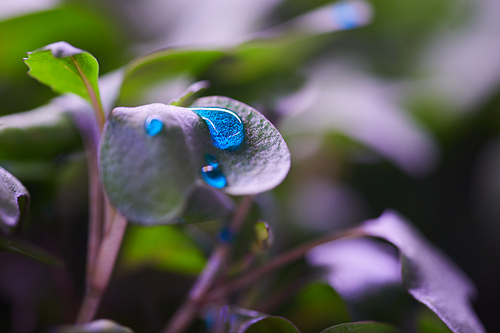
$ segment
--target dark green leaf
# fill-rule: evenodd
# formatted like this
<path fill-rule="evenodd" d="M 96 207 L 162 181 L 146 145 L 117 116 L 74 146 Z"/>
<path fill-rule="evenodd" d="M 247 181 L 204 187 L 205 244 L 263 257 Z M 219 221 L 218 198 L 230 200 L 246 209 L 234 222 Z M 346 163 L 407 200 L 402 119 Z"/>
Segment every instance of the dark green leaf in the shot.
<path fill-rule="evenodd" d="M 272 316 L 254 311 L 244 309 L 234 308 L 230 310 L 229 333 L 301 333 L 291 322 L 284 318 L 276 316 Z"/>
<path fill-rule="evenodd" d="M 171 100 L 169 104 L 171 105 L 180 106 L 184 106 L 182 107 L 188 106 L 191 104 L 189 101 L 193 96 L 195 94 L 204 89 L 207 89 L 210 85 L 211 84 L 207 81 L 199 81 L 192 84 L 179 96 L 174 99 Z"/>
<path fill-rule="evenodd" d="M 0 251 L 7 251 L 17 253 L 31 258 L 51 265 L 59 267 L 63 266 L 62 262 L 56 258 L 49 254 L 44 250 L 38 247 L 20 240 L 15 240 L 7 238 L 0 236 Z"/>
<path fill-rule="evenodd" d="M 152 266 L 158 269 L 172 271 L 183 274 L 194 275 L 198 274 L 203 269 L 206 260 L 204 254 L 193 241 L 181 230 L 176 226 L 161 226 L 144 228 L 144 227 L 131 226 L 127 232 L 123 245 L 123 253 L 120 261 L 123 266 L 130 268 L 136 268 L 146 266 Z"/>
<path fill-rule="evenodd" d="M 7 233 L 18 226 L 27 212 L 29 204 L 29 193 L 22 183 L 4 169 L 0 167 L 0 230 Z"/>
<path fill-rule="evenodd" d="M 211 144 L 210 134 L 205 123 L 200 123 L 196 129 L 199 138 L 193 142 L 197 154 L 199 171 L 205 165 L 204 154 L 213 154 L 219 162 L 222 170 L 227 179 L 227 186 L 222 190 L 231 195 L 239 195 L 256 194 L 270 190 L 281 183 L 288 173 L 290 166 L 290 154 L 286 144 L 278 130 L 260 113 L 247 105 L 226 97 L 212 96 L 198 99 L 192 106 L 220 107 L 229 109 L 238 114 L 242 121 L 245 129 L 245 138 L 240 148 L 234 151 L 220 150 Z M 204 132 L 201 127 L 205 128 Z"/>
<path fill-rule="evenodd" d="M 475 293 L 475 287 L 468 277 L 447 257 L 424 238 L 418 231 L 399 215 L 391 211 L 387 211 L 377 219 L 368 221 L 361 227 L 367 234 L 384 239 L 393 244 L 399 249 L 402 263 L 402 276 L 404 286 L 413 297 L 424 304 L 437 314 L 440 319 L 455 333 L 476 333 L 485 332 L 484 328 L 471 307 L 470 299 Z"/>
<path fill-rule="evenodd" d="M 125 76 L 120 95 L 120 105 L 137 105 L 138 101 L 143 101 L 142 94 L 156 84 L 175 79 L 182 76 L 193 77 L 198 75 L 214 62 L 223 56 L 223 52 L 215 50 L 191 50 L 175 49 L 171 48 L 157 51 L 148 55 L 138 58 L 130 63 L 125 68 Z"/>
<path fill-rule="evenodd" d="M 195 166 L 193 153 L 188 144 L 189 139 L 193 136 L 193 130 L 201 121 L 197 115 L 187 109 L 163 104 L 151 104 L 135 108 L 117 108 L 112 111 L 104 130 L 100 150 L 100 171 L 104 188 L 110 200 L 117 209 L 132 222 L 147 224 L 159 224 L 172 223 L 173 219 L 179 216 L 183 210 L 188 194 L 194 189 L 198 171 Z M 162 119 L 163 125 L 161 132 L 154 136 L 149 136 L 145 130 L 145 124 L 146 118 L 151 115 L 155 115 Z"/>
<path fill-rule="evenodd" d="M 0 160 L 39 159 L 53 158 L 62 153 L 68 152 L 76 146 L 80 141 L 76 129 L 72 123 L 70 116 L 64 112 L 60 104 L 55 100 L 48 104 L 34 110 L 0 117 L 0 142 L 2 142 L 0 149 Z"/>
<path fill-rule="evenodd" d="M 336 325 L 332 327 L 325 329 L 320 333 L 396 333 L 398 332 L 395 327 L 387 324 L 372 322 L 354 322 L 352 323 L 348 323 Z"/>
<path fill-rule="evenodd" d="M 291 300 L 286 302 L 285 309 L 279 314 L 289 319 L 299 328 L 303 331 L 310 332 L 316 332 L 326 327 L 333 325 L 350 321 L 346 305 L 332 287 L 325 283 L 316 282 L 308 285 L 301 289 Z"/>
<path fill-rule="evenodd" d="M 97 60 L 89 53 L 80 49 L 76 48 L 65 42 L 57 42 L 46 46 L 38 50 L 28 53 L 28 58 L 24 59 L 26 64 L 30 67 L 28 74 L 40 81 L 42 83 L 51 87 L 55 92 L 62 93 L 73 93 L 85 99 L 94 106 L 100 105 L 100 101 L 98 83 L 98 76 L 99 68 Z"/>
<path fill-rule="evenodd" d="M 111 320 L 105 319 L 100 319 L 86 324 L 61 326 L 55 329 L 55 333 L 133 333 L 133 330 L 127 327 L 119 325 L 119 324 Z"/>

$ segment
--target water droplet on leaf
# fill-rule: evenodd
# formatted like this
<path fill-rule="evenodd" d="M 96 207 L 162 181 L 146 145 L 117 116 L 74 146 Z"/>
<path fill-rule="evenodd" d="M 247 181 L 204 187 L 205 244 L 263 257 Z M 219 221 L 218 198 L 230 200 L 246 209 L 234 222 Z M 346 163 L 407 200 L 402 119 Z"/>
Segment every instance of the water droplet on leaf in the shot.
<path fill-rule="evenodd" d="M 192 107 L 190 109 L 203 119 L 208 126 L 214 146 L 223 150 L 235 150 L 240 146 L 244 139 L 244 128 L 243 123 L 238 115 L 232 111 L 227 109 L 215 107 Z"/>
<path fill-rule="evenodd" d="M 225 176 L 222 172 L 219 167 L 219 163 L 215 156 L 209 154 L 205 154 L 205 160 L 209 164 L 201 168 L 201 174 L 206 183 L 213 187 L 218 188 L 222 188 L 227 185 L 227 181 Z"/>
<path fill-rule="evenodd" d="M 158 134 L 162 129 L 163 127 L 163 123 L 159 116 L 155 115 L 151 115 L 146 118 L 144 127 L 146 132 L 149 136 L 154 136 Z"/>

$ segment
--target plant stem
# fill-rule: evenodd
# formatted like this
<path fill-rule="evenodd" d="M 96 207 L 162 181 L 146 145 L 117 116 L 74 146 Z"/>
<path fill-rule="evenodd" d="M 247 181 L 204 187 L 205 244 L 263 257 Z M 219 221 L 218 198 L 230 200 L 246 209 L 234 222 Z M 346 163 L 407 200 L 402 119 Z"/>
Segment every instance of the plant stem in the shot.
<path fill-rule="evenodd" d="M 213 251 L 202 272 L 193 286 L 184 302 L 174 315 L 163 331 L 165 333 L 179 333 L 184 331 L 191 323 L 195 317 L 201 303 L 205 296 L 212 286 L 220 269 L 225 263 L 232 247 L 227 243 L 220 241 Z M 241 228 L 251 206 L 253 196 L 245 196 L 242 200 L 238 208 L 234 214 L 229 228 L 231 233 L 236 234 Z"/>
<path fill-rule="evenodd" d="M 77 324 L 87 323 L 93 319 L 101 302 L 102 297 L 111 277 L 116 260 L 122 241 L 127 224 L 127 220 L 117 212 L 108 215 L 114 220 L 113 221 L 109 230 L 104 236 L 95 263 L 90 282 L 87 288 L 84 299 L 77 318 Z"/>
<path fill-rule="evenodd" d="M 250 272 L 246 273 L 241 277 L 225 286 L 220 287 L 214 290 L 207 295 L 205 302 L 212 302 L 225 297 L 230 293 L 236 291 L 257 281 L 265 275 L 270 272 L 286 265 L 302 257 L 313 248 L 320 245 L 336 240 L 344 238 L 349 238 L 366 236 L 362 229 L 356 228 L 344 232 L 331 234 L 324 237 L 318 238 L 290 250 L 277 256 L 261 266 Z"/>

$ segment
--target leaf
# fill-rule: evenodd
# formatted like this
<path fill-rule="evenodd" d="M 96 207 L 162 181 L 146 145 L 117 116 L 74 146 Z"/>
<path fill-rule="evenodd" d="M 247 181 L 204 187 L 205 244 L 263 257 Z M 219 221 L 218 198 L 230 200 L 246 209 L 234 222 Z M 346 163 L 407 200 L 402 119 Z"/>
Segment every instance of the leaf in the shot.
<path fill-rule="evenodd" d="M 57 333 L 133 333 L 133 330 L 127 327 L 120 325 L 112 320 L 106 319 L 100 319 L 89 323 L 77 325 L 68 325 L 56 327 L 54 331 Z"/>
<path fill-rule="evenodd" d="M 185 209 L 188 196 L 201 184 L 201 170 L 207 163 L 205 157 L 207 153 L 216 156 L 227 179 L 229 185 L 222 190 L 231 195 L 255 194 L 269 190 L 276 186 L 285 178 L 290 166 L 290 155 L 284 140 L 274 126 L 255 110 L 239 102 L 223 97 L 199 99 L 196 105 L 228 107 L 241 116 L 245 129 L 245 141 L 240 149 L 233 151 L 224 151 L 214 147 L 206 123 L 197 115 L 188 109 L 165 104 L 151 104 L 133 108 L 117 108 L 112 111 L 104 130 L 100 150 L 100 171 L 104 188 L 110 200 L 130 221 L 143 224 L 162 224 L 179 223 L 177 219 Z M 163 125 L 159 132 L 151 136 L 146 133 L 145 123 L 149 116 L 155 116 Z"/>
<path fill-rule="evenodd" d="M 187 199 L 186 205 L 181 217 L 176 223 L 182 223 L 205 222 L 217 220 L 224 220 L 234 211 L 235 207 L 234 201 L 224 194 L 215 189 L 202 186 L 197 186 L 190 194 Z"/>
<path fill-rule="evenodd" d="M 123 243 L 123 252 L 120 260 L 121 264 L 129 268 L 135 268 L 143 266 L 152 266 L 158 269 L 172 271 L 183 274 L 191 275 L 195 275 L 201 272 L 205 264 L 206 259 L 203 253 L 193 241 L 181 230 L 175 226 L 161 226 L 145 228 L 143 227 L 131 226 L 127 232 L 126 236 Z"/>
<path fill-rule="evenodd" d="M 206 68 L 223 56 L 224 52 L 216 50 L 189 50 L 174 48 L 170 48 L 157 51 L 147 55 L 138 58 L 128 64 L 125 68 L 125 76 L 120 95 L 120 105 L 135 105 L 144 99 L 140 97 L 150 89 L 153 85 L 183 76 L 194 77 L 204 72 Z"/>
<path fill-rule="evenodd" d="M 229 333 L 301 333 L 291 322 L 284 318 L 276 316 L 272 316 L 249 310 L 237 308 L 231 308 L 229 314 L 230 318 L 229 325 Z"/>
<path fill-rule="evenodd" d="M 30 197 L 29 193 L 22 183 L 4 169 L 0 167 L 0 230 L 7 233 L 18 226 L 28 211 Z"/>
<path fill-rule="evenodd" d="M 162 224 L 173 223 L 174 218 L 179 217 L 182 212 L 189 193 L 194 189 L 198 171 L 193 162 L 194 158 L 187 139 L 192 136 L 195 125 L 201 121 L 197 115 L 187 109 L 163 104 L 150 104 L 134 108 L 115 108 L 108 119 L 102 137 L 100 149 L 100 172 L 104 188 L 112 204 L 130 221 L 143 224 Z M 145 130 L 145 124 L 146 118 L 151 115 L 155 115 L 161 119 L 163 126 L 161 132 L 154 136 L 149 136 Z"/>
<path fill-rule="evenodd" d="M 58 259 L 48 253 L 44 250 L 38 247 L 23 241 L 19 240 L 15 240 L 7 238 L 0 236 L 0 251 L 7 251 L 17 253 L 29 257 L 38 261 L 58 267 L 62 267 L 63 263 Z"/>
<path fill-rule="evenodd" d="M 23 59 L 30 69 L 28 74 L 44 84 L 50 86 L 55 92 L 62 93 L 73 93 L 83 98 L 96 108 L 102 109 L 100 102 L 98 83 L 98 76 L 99 68 L 97 60 L 89 53 L 83 50 L 76 48 L 65 42 L 57 42 L 46 46 L 40 49 L 28 53 L 28 58 Z"/>
<path fill-rule="evenodd" d="M 169 102 L 170 105 L 181 106 L 189 106 L 189 101 L 192 96 L 202 90 L 207 89 L 210 85 L 211 84 L 207 81 L 199 81 L 192 84 L 179 96 L 173 99 Z"/>
<path fill-rule="evenodd" d="M 413 297 L 428 307 L 455 333 L 478 333 L 485 332 L 484 328 L 471 307 L 470 299 L 475 293 L 475 287 L 468 277 L 447 257 L 424 238 L 418 231 L 394 211 L 386 211 L 379 218 L 365 222 L 361 227 L 368 235 L 384 239 L 397 247 L 400 251 L 403 285 Z"/>
<path fill-rule="evenodd" d="M 398 332 L 395 327 L 390 325 L 381 323 L 373 322 L 353 322 L 351 323 L 339 324 L 321 331 L 321 333 L 396 333 Z"/>
<path fill-rule="evenodd" d="M 79 136 L 70 118 L 56 101 L 52 101 L 51 103 L 33 110 L 0 117 L 0 142 L 2 142 L 0 149 L 0 160 L 37 159 L 42 159 L 53 158 L 63 153 L 73 150 L 80 142 Z"/>
<path fill-rule="evenodd" d="M 326 283 L 318 282 L 313 282 L 301 289 L 291 300 L 286 302 L 284 311 L 280 311 L 279 314 L 289 319 L 299 328 L 303 331 L 310 332 L 316 332 L 326 327 L 337 324 L 350 321 L 349 315 L 346 305 L 334 289 Z"/>
<path fill-rule="evenodd" d="M 236 113 L 241 118 L 245 131 L 245 138 L 240 148 L 234 151 L 220 150 L 213 146 L 206 124 L 199 125 L 197 129 L 198 138 L 193 143 L 197 152 L 199 171 L 206 163 L 204 159 L 205 154 L 210 154 L 216 157 L 227 180 L 227 186 L 221 190 L 232 195 L 240 195 L 257 194 L 270 190 L 281 183 L 288 173 L 290 166 L 290 154 L 287 146 L 280 133 L 264 116 L 254 109 L 240 102 L 226 97 L 216 96 L 199 98 L 192 106 L 201 107 L 219 107 L 226 108 Z M 203 132 L 200 127 L 206 127 Z"/>

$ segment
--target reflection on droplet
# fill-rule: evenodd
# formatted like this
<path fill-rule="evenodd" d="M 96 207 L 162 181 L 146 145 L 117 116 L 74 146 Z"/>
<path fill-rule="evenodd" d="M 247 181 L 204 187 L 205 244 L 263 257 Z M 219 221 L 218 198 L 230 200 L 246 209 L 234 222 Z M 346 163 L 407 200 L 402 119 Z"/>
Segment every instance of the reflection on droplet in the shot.
<path fill-rule="evenodd" d="M 192 107 L 190 109 L 203 119 L 208 126 L 214 146 L 220 149 L 227 150 L 235 150 L 240 146 L 244 139 L 244 126 L 239 116 L 231 110 L 215 107 Z"/>
<path fill-rule="evenodd" d="M 219 168 L 219 164 L 215 156 L 209 154 L 205 154 L 205 159 L 208 165 L 202 167 L 201 172 L 202 177 L 208 185 L 217 188 L 222 188 L 227 185 L 227 181 L 225 176 Z"/>
<path fill-rule="evenodd" d="M 144 126 L 146 133 L 150 136 L 154 136 L 158 134 L 162 129 L 163 127 L 163 123 L 159 116 L 155 115 L 151 115 L 146 118 Z"/>

